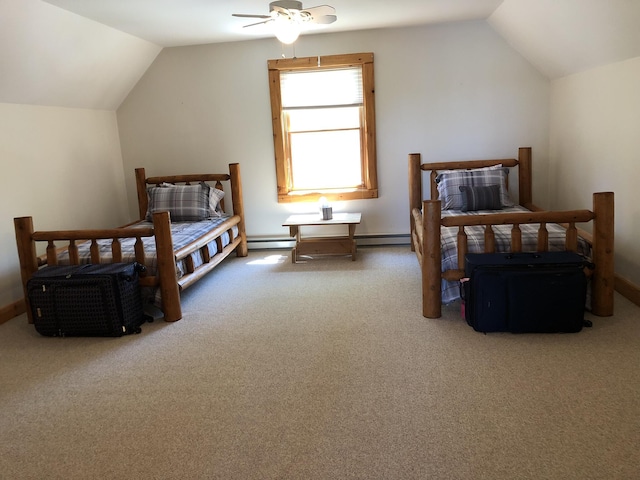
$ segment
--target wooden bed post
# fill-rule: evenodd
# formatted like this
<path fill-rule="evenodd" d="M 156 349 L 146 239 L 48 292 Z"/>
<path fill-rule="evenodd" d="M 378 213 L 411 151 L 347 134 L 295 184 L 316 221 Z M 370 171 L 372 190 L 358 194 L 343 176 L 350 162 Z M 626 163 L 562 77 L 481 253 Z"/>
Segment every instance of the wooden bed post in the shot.
<path fill-rule="evenodd" d="M 136 168 L 135 170 L 136 182 L 137 194 L 139 209 L 139 220 L 145 220 L 148 207 L 148 199 L 146 185 L 146 176 L 144 168 Z"/>
<path fill-rule="evenodd" d="M 613 316 L 614 297 L 614 192 L 609 192 L 593 193 L 593 211 L 595 215 L 594 221 L 592 242 L 593 252 L 593 261 L 596 267 L 592 278 L 592 313 L 599 316 Z"/>
<path fill-rule="evenodd" d="M 518 168 L 519 180 L 519 205 L 526 207 L 533 204 L 532 193 L 532 152 L 531 147 L 519 147 L 518 160 L 519 164 Z"/>
<path fill-rule="evenodd" d="M 441 201 L 437 200 L 423 201 L 423 254 L 422 277 L 422 290 L 423 316 L 429 318 L 437 318 L 441 317 L 441 306 L 442 302 L 441 291 L 442 280 L 441 271 L 441 241 L 440 237 L 441 223 Z"/>
<path fill-rule="evenodd" d="M 181 319 L 182 317 L 180 298 L 180 289 L 177 282 L 177 277 L 175 257 L 171 233 L 170 216 L 168 211 L 161 211 L 153 214 L 154 233 L 156 245 L 157 267 L 157 275 L 160 281 L 160 288 L 162 299 L 162 309 L 165 321 L 173 322 Z"/>
<path fill-rule="evenodd" d="M 14 223 L 17 246 L 21 276 L 23 287 L 24 300 L 26 305 L 26 311 L 29 324 L 33 324 L 32 312 L 29 304 L 26 285 L 29 278 L 31 278 L 32 274 L 38 270 L 38 261 L 36 251 L 35 243 L 32 238 L 33 231 L 33 224 L 32 217 L 22 217 L 18 218 L 14 218 Z"/>
<path fill-rule="evenodd" d="M 243 197 L 240 170 L 240 165 L 236 163 L 229 164 L 229 165 L 233 210 L 234 215 L 239 215 L 241 219 L 238 225 L 238 231 L 241 238 L 241 242 L 236 249 L 237 256 L 242 257 L 246 257 L 248 254 L 248 250 L 245 226 Z"/>
<path fill-rule="evenodd" d="M 420 166 L 421 162 L 421 153 L 412 153 L 408 155 L 409 160 L 409 164 L 408 168 L 409 172 L 409 207 L 410 229 L 410 233 L 415 230 L 415 223 L 412 212 L 414 208 L 421 209 L 422 195 L 422 174 Z M 412 241 L 410 241 L 411 247 L 411 251 L 416 251 Z"/>

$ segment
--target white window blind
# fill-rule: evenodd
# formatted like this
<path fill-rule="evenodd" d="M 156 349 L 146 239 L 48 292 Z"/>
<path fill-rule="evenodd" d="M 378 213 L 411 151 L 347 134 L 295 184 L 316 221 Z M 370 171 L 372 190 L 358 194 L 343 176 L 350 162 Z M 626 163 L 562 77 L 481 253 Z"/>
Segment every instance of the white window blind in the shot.
<path fill-rule="evenodd" d="M 281 84 L 281 100 L 283 109 L 291 109 L 317 107 L 358 106 L 363 104 L 362 70 L 359 66 L 354 68 L 346 68 L 299 72 L 293 71 L 281 72 L 280 80 Z"/>

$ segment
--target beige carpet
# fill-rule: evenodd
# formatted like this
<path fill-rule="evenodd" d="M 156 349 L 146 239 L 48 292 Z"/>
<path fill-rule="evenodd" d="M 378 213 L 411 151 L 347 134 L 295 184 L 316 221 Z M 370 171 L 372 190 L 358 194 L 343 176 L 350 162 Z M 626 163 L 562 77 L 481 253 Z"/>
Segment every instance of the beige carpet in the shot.
<path fill-rule="evenodd" d="M 171 324 L 160 321 L 145 325 L 141 334 L 117 339 L 40 337 L 22 316 L 0 326 L 0 479 L 551 479 L 640 479 L 640 309 L 616 295 L 616 316 L 608 318 L 591 317 L 595 326 L 576 334 L 539 335 L 481 334 L 473 331 L 459 316 L 458 304 L 445 308 L 443 318 L 431 320 L 421 317 L 418 261 L 407 247 L 361 248 L 357 262 L 344 257 L 317 258 L 294 266 L 285 251 L 252 251 L 246 259 L 231 258 L 183 295 L 184 320 Z"/>

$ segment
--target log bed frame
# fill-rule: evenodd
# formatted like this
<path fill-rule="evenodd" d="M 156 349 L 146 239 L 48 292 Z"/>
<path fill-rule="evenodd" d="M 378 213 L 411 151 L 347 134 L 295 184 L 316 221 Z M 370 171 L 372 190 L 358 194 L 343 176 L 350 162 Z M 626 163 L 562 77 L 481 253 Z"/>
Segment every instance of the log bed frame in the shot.
<path fill-rule="evenodd" d="M 176 321 L 182 318 L 180 292 L 200 279 L 234 251 L 241 257 L 247 256 L 248 252 L 245 228 L 243 198 L 239 163 L 231 163 L 229 167 L 229 174 L 198 174 L 146 177 L 144 168 L 135 169 L 140 221 L 145 219 L 148 205 L 147 185 L 156 185 L 162 183 L 182 183 L 215 182 L 215 187 L 223 191 L 223 182 L 229 181 L 232 203 L 232 215 L 215 229 L 203 235 L 187 246 L 175 252 L 171 235 L 170 214 L 166 211 L 153 214 L 153 227 L 143 228 L 127 228 L 134 223 L 112 229 L 34 231 L 32 217 L 15 218 L 14 222 L 21 275 L 29 324 L 34 323 L 25 285 L 34 272 L 45 265 L 57 265 L 57 255 L 67 249 L 71 264 L 78 264 L 78 243 L 90 242 L 91 263 L 122 262 L 122 256 L 120 238 L 135 238 L 135 256 L 137 262 L 146 265 L 142 238 L 155 236 L 157 257 L 157 273 L 153 275 L 142 274 L 140 280 L 141 286 L 160 287 L 162 299 L 162 309 L 165 321 Z M 97 240 L 111 240 L 112 259 L 100 258 Z M 205 262 L 195 269 L 190 254 L 200 249 Z M 184 259 L 186 263 L 186 273 L 177 280 L 176 262 Z M 214 240 L 218 242 L 218 253 L 211 257 L 206 245 Z M 46 253 L 38 257 L 36 242 L 47 242 Z M 219 236 L 228 231 L 231 242 L 223 249 Z M 237 225 L 238 235 L 234 236 L 231 229 Z M 224 198 L 220 203 L 224 210 Z M 55 242 L 65 244 L 58 247 Z"/>
<path fill-rule="evenodd" d="M 516 252 L 521 251 L 521 233 L 519 225 L 539 222 L 537 250 L 541 252 L 548 249 L 546 223 L 559 223 L 567 229 L 565 250 L 576 251 L 578 235 L 585 239 L 592 247 L 592 261 L 595 265 L 591 278 L 591 313 L 600 316 L 609 316 L 613 314 L 614 272 L 614 194 L 610 192 L 593 193 L 593 210 L 544 211 L 532 203 L 532 155 L 530 147 L 520 147 L 517 159 L 501 159 L 430 163 L 421 163 L 421 153 L 409 153 L 409 192 L 411 239 L 411 248 L 416 254 L 421 267 L 422 283 L 422 313 L 425 318 L 440 318 L 442 303 L 441 290 L 441 279 L 456 281 L 464 277 L 464 259 L 467 252 L 467 238 L 464 227 L 474 225 L 483 225 L 485 229 L 485 252 L 493 252 L 495 248 L 494 225 L 512 225 L 511 236 L 511 251 Z M 508 167 L 518 167 L 519 204 L 531 211 L 519 213 L 503 213 L 441 217 L 441 205 L 435 180 L 438 170 L 468 169 L 492 166 L 498 164 Z M 440 235 L 442 227 L 458 227 L 458 269 L 442 272 L 442 265 Z M 422 173 L 430 170 L 430 200 L 422 200 Z M 576 223 L 592 222 L 592 234 L 577 228 Z"/>

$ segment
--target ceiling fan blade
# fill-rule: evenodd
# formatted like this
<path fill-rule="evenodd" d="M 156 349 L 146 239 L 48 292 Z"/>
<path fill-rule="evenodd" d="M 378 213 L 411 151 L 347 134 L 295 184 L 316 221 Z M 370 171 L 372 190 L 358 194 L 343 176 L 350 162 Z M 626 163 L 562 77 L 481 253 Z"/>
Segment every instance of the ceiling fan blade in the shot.
<path fill-rule="evenodd" d="M 271 7 L 272 17 L 277 16 L 279 15 L 287 18 L 291 18 L 292 16 L 292 11 L 286 8 L 275 5 L 271 5 Z"/>
<path fill-rule="evenodd" d="M 313 17 L 316 18 L 323 16 L 328 16 L 335 15 L 335 8 L 331 6 L 327 5 L 321 5 L 312 7 L 301 10 L 307 13 Z"/>
<path fill-rule="evenodd" d="M 274 21 L 274 19 L 270 17 L 267 17 L 268 19 L 258 22 L 246 25 L 243 26 L 243 28 L 251 27 L 254 26 L 271 22 L 272 21 Z"/>
<path fill-rule="evenodd" d="M 231 15 L 235 17 L 248 18 L 260 18 L 267 19 L 272 17 L 269 15 L 262 15 L 244 14 L 233 14 Z"/>
<path fill-rule="evenodd" d="M 321 24 L 330 24 L 336 21 L 338 16 L 334 15 L 324 15 L 319 17 L 315 16 L 313 18 L 312 23 Z"/>
<path fill-rule="evenodd" d="M 243 26 L 243 28 L 249 27 L 266 23 L 273 21 L 283 19 L 298 23 L 307 22 L 319 24 L 329 24 L 336 21 L 335 8 L 329 5 L 321 5 L 304 9 L 297 9 L 302 7 L 301 2 L 277 2 L 270 3 L 270 15 L 248 14 L 232 14 L 233 17 L 264 19 L 261 21 Z"/>

